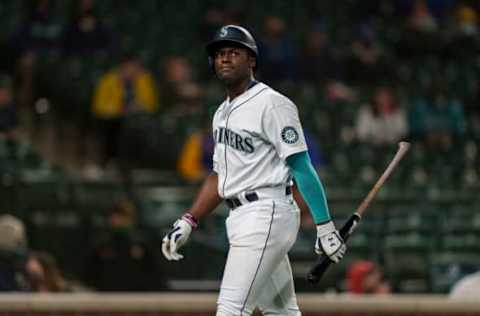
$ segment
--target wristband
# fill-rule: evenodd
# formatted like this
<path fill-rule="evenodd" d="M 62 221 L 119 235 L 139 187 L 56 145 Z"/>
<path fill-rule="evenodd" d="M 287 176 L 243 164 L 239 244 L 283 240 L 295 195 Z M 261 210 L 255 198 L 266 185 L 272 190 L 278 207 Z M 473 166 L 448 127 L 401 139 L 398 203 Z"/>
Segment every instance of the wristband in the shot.
<path fill-rule="evenodd" d="M 198 226 L 198 221 L 192 214 L 188 213 L 184 214 L 182 217 L 183 221 L 184 220 L 193 228 L 197 228 Z"/>

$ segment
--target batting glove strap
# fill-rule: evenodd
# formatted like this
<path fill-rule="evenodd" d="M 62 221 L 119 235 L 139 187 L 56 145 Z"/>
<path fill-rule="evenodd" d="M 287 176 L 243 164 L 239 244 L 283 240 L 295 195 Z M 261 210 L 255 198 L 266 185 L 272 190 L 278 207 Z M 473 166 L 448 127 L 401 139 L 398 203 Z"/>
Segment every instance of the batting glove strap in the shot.
<path fill-rule="evenodd" d="M 336 232 L 336 229 L 334 224 L 333 221 L 329 221 L 326 223 L 317 225 L 317 237 L 321 237 L 331 233 Z"/>
<path fill-rule="evenodd" d="M 187 213 L 182 216 L 182 219 L 188 223 L 193 228 L 197 228 L 198 226 L 198 222 L 197 218 L 190 213 Z"/>

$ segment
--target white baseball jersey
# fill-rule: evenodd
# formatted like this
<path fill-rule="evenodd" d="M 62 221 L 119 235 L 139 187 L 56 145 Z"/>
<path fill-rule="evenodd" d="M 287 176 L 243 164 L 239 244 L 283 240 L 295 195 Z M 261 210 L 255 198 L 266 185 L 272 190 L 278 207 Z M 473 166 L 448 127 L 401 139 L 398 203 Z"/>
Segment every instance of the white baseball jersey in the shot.
<path fill-rule="evenodd" d="M 231 100 L 227 99 L 218 107 L 213 120 L 213 134 L 215 142 L 215 147 L 213 161 L 213 169 L 218 175 L 218 191 L 220 196 L 224 198 L 233 197 L 244 191 L 253 191 L 258 188 L 279 186 L 287 184 L 292 179 L 285 159 L 290 155 L 307 150 L 306 144 L 297 109 L 293 102 L 265 84 L 258 82 L 242 94 Z"/>

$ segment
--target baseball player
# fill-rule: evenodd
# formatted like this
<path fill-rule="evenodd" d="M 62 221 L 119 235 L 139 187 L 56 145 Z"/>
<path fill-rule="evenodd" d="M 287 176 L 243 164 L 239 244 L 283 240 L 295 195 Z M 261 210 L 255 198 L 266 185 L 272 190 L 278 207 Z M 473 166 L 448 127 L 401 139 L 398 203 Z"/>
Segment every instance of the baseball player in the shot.
<path fill-rule="evenodd" d="M 213 119 L 213 134 L 215 143 L 213 170 L 206 179 L 190 210 L 174 223 L 172 230 L 163 238 L 162 251 L 167 260 L 179 260 L 184 257 L 178 253 L 179 248 L 186 243 L 192 230 L 197 227 L 199 220 L 210 213 L 224 200 L 230 209 L 226 224 L 230 246 L 217 304 L 217 316 L 238 316 L 251 315 L 256 306 L 266 315 L 301 315 L 296 301 L 292 273 L 287 253 L 295 242 L 300 223 L 300 212 L 292 194 L 293 179 L 312 214 L 317 227 L 316 253 L 325 253 L 333 262 L 338 262 L 344 255 L 346 247 L 331 219 L 322 185 L 310 161 L 297 109 L 294 103 L 265 84 L 255 80 L 254 72 L 257 67 L 258 50 L 255 40 L 247 30 L 240 26 L 229 25 L 221 28 L 206 47 L 210 63 L 217 77 L 226 87 L 226 99 L 218 108 Z"/>

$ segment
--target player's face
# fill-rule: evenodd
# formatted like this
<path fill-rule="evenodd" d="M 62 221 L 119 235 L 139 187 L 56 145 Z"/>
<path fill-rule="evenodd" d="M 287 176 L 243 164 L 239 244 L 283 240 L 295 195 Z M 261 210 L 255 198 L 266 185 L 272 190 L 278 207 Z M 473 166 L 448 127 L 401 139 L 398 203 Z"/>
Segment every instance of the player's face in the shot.
<path fill-rule="evenodd" d="M 252 69 L 255 64 L 255 59 L 245 48 L 231 47 L 222 47 L 215 53 L 214 60 L 215 71 L 219 79 L 227 84 L 233 84 L 241 82 L 251 77 Z"/>

